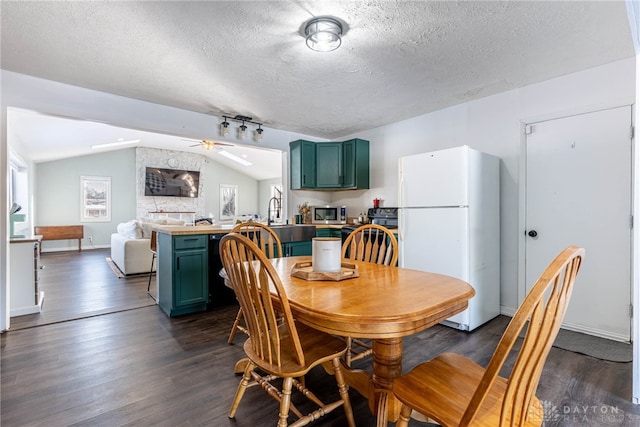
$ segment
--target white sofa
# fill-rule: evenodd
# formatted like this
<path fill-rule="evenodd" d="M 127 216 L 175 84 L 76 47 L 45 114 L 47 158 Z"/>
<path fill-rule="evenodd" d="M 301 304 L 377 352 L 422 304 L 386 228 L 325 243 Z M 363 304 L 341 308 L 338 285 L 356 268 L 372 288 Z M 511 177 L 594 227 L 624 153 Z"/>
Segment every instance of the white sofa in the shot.
<path fill-rule="evenodd" d="M 180 221 L 169 218 L 155 219 L 140 218 L 139 220 L 133 220 L 117 225 L 117 233 L 111 234 L 111 259 L 124 275 L 130 275 L 144 273 L 149 273 L 153 256 L 150 250 L 150 244 L 151 230 L 154 225 L 184 225 L 185 221 Z M 154 263 L 153 272 L 156 268 L 156 263 Z"/>

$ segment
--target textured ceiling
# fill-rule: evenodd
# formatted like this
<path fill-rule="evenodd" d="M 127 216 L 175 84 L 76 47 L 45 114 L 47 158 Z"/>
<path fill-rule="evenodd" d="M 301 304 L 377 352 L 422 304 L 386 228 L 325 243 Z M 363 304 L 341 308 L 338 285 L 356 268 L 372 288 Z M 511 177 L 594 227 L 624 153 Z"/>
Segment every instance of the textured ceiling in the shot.
<path fill-rule="evenodd" d="M 268 127 L 326 139 L 335 139 L 472 100 L 635 55 L 624 1 L 419 1 L 157 1 L 0 1 L 0 65 L 2 69 L 215 116 L 225 113 L 248 115 Z M 255 163 L 248 168 L 221 157 L 216 150 L 206 151 L 178 138 L 15 110 L 8 115 L 11 134 L 18 137 L 34 162 L 91 153 L 90 144 L 141 138 L 140 146 L 197 152 L 257 179 L 274 178 L 281 173 L 279 154 L 271 150 L 257 150 L 237 144 L 224 149 Z M 304 22 L 321 15 L 339 18 L 345 29 L 342 46 L 332 53 L 310 52 L 303 40 Z"/>
<path fill-rule="evenodd" d="M 271 127 L 329 139 L 337 138 L 521 86 L 632 56 L 634 53 L 624 1 L 514 1 L 502 2 L 472 1 L 221 1 L 173 2 L 134 1 L 114 2 L 92 1 L 53 2 L 1 1 L 1 67 L 7 70 L 217 116 L 222 112 L 249 115 Z M 338 17 L 346 26 L 341 48 L 326 54 L 308 50 L 301 35 L 306 20 L 323 15 Z"/>

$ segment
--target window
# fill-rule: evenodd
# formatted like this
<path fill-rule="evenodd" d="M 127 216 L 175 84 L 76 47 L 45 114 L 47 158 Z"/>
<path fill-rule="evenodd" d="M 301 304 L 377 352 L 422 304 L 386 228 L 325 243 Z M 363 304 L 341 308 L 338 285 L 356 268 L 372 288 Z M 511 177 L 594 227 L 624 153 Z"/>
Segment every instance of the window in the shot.
<path fill-rule="evenodd" d="M 9 171 L 9 197 L 10 207 L 15 203 L 21 207 L 20 213 L 28 216 L 29 206 L 28 176 L 26 164 L 14 154 L 10 152 Z"/>

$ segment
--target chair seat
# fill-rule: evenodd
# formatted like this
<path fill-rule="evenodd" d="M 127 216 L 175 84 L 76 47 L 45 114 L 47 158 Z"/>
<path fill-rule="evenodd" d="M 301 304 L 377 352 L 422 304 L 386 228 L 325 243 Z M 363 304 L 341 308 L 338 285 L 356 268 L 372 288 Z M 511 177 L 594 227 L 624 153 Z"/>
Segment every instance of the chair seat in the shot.
<path fill-rule="evenodd" d="M 471 360 L 461 355 L 452 353 L 444 353 L 428 362 L 419 365 L 406 374 L 396 379 L 393 384 L 393 390 L 400 401 L 418 412 L 433 419 L 443 426 L 458 426 L 484 373 L 485 369 Z M 500 425 L 499 414 L 507 383 L 505 378 L 498 377 L 489 392 L 472 425 L 484 427 L 496 427 Z M 534 415 L 528 421 L 524 426 L 540 426 L 543 419 L 543 410 L 539 400 L 534 395 L 530 409 Z"/>
<path fill-rule="evenodd" d="M 329 361 L 342 355 L 346 350 L 346 343 L 341 339 L 320 331 L 316 330 L 296 321 L 296 327 L 304 354 L 305 360 L 305 365 L 301 366 L 294 358 L 295 352 L 286 327 L 282 324 L 280 327 L 283 350 L 281 353 L 283 358 L 280 367 L 275 364 L 271 364 L 267 363 L 254 352 L 250 337 L 245 341 L 244 348 L 245 353 L 253 363 L 261 369 L 265 371 L 281 377 L 297 377 L 305 375 L 308 371 L 319 364 Z"/>

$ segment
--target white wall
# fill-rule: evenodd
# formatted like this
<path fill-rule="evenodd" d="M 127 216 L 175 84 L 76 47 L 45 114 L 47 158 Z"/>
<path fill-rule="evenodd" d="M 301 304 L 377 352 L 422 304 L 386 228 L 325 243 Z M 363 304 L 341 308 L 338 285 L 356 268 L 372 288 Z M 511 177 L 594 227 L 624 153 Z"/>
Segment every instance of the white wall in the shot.
<path fill-rule="evenodd" d="M 521 153 L 523 137 L 521 127 L 523 122 L 529 122 L 536 118 L 548 118 L 598 109 L 615 105 L 631 105 L 634 101 L 635 77 L 635 66 L 633 57 L 606 65 L 466 103 L 408 120 L 342 138 L 356 137 L 371 140 L 371 189 L 363 195 L 363 203 L 370 203 L 375 196 L 382 198 L 386 207 L 397 205 L 398 171 L 398 158 L 405 155 L 441 149 L 465 144 L 479 150 L 501 157 L 501 303 L 504 312 L 513 313 L 518 306 L 519 208 L 519 190 Z"/>
<path fill-rule="evenodd" d="M 238 193 L 236 202 L 238 215 L 250 215 L 259 214 L 259 181 L 252 178 L 237 171 L 226 167 L 213 161 L 208 160 L 205 164 L 205 177 L 204 186 L 205 196 L 205 207 L 204 216 L 213 213 L 215 222 L 220 222 L 220 185 L 238 185 Z"/>
<path fill-rule="evenodd" d="M 256 213 L 258 208 L 258 181 L 198 154 L 147 148 L 128 148 L 107 152 L 35 164 L 35 175 L 36 225 L 69 225 L 82 224 L 84 228 L 83 248 L 91 248 L 87 237 L 91 236 L 95 247 L 109 247 L 111 234 L 115 232 L 117 224 L 148 215 L 150 211 L 161 209 L 165 211 L 195 211 L 197 217 L 206 216 L 211 212 L 218 218 L 220 184 L 238 184 L 238 213 Z M 169 157 L 178 159 L 178 168 L 201 171 L 200 193 L 197 199 L 169 197 L 156 197 L 155 204 L 152 197 L 144 197 L 144 175 L 146 166 L 169 167 L 166 162 Z M 111 176 L 112 210 L 110 222 L 80 222 L 80 179 L 81 175 Z M 43 241 L 43 251 L 70 250 L 77 248 L 77 241 Z"/>
<path fill-rule="evenodd" d="M 117 224 L 135 218 L 136 208 L 135 148 L 130 148 L 91 155 L 39 163 L 35 165 L 36 175 L 34 196 L 35 200 L 35 225 L 84 225 L 83 249 L 91 248 L 87 237 L 92 236 L 93 244 L 97 247 L 108 247 L 110 243 L 110 236 L 116 229 Z M 82 175 L 111 177 L 111 222 L 80 222 L 80 179 Z M 43 251 L 77 249 L 77 240 L 62 240 L 60 241 L 45 241 L 42 245 Z"/>

